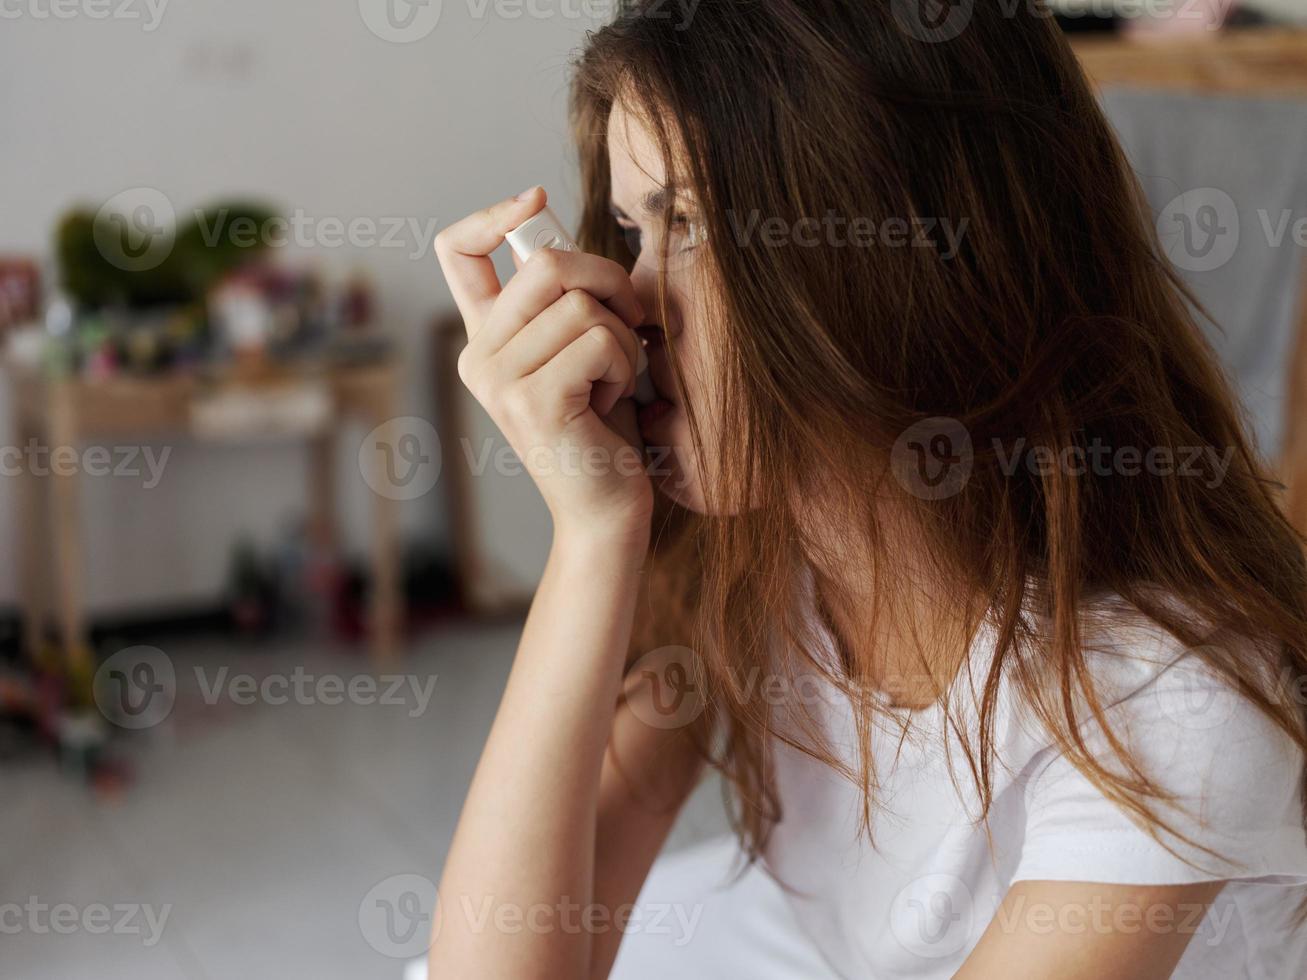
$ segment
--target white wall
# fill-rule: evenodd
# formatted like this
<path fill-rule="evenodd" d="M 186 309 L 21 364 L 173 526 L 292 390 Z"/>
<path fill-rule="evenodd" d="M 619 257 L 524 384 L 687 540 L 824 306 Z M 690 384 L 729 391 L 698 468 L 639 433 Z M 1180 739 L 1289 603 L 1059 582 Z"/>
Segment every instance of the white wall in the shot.
<path fill-rule="evenodd" d="M 96 204 L 129 187 L 151 186 L 164 192 L 180 212 L 227 194 L 256 194 L 316 218 L 403 217 L 442 224 L 539 181 L 551 190 L 565 218 L 573 216 L 576 182 L 567 145 L 565 66 L 597 9 L 574 0 L 532 0 L 533 17 L 512 1 L 444 0 L 437 28 L 419 43 L 381 41 L 365 24 L 361 11 L 372 0 L 170 0 L 152 33 L 145 0 L 126 0 L 142 19 L 93 19 L 98 0 L 71 0 L 71 19 L 42 18 L 52 0 L 0 0 L 0 251 L 49 254 L 52 228 L 64 209 L 82 202 Z M 137 482 L 101 478 L 85 480 L 89 604 L 93 609 L 210 597 L 222 583 L 232 536 L 239 531 L 269 532 L 300 506 L 304 459 L 294 446 L 215 450 L 177 445 L 161 485 L 144 493 Z M 385 322 L 408 351 L 405 408 L 431 415 L 426 329 L 433 313 L 452 304 L 427 242 L 408 242 L 403 249 L 312 249 L 314 259 L 335 270 L 365 264 L 378 282 Z M 341 491 L 348 511 L 347 538 L 357 547 L 366 543 L 368 498 L 354 465 L 354 441 L 342 451 Z M 404 507 L 407 530 L 440 532 L 440 489 Z M 13 486 L 0 479 L 0 554 L 13 555 Z M 0 561 L 0 603 L 12 600 L 16 590 L 13 563 Z M 9 429 L 8 405 L 0 416 L 0 433 Z"/>

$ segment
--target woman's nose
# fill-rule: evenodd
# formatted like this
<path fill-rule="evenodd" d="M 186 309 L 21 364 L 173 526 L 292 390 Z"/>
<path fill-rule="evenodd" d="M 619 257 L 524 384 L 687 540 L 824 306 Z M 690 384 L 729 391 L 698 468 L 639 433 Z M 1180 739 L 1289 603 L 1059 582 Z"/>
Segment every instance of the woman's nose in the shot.
<path fill-rule="evenodd" d="M 667 307 L 665 314 L 658 304 L 658 274 L 652 263 L 637 260 L 630 273 L 630 277 L 636 296 L 645 312 L 645 327 L 667 333 L 674 337 L 679 332 L 679 328 L 674 326 L 678 319 L 675 313 L 675 303 L 671 294 L 664 296 Z M 663 322 L 664 317 L 669 322 Z"/>

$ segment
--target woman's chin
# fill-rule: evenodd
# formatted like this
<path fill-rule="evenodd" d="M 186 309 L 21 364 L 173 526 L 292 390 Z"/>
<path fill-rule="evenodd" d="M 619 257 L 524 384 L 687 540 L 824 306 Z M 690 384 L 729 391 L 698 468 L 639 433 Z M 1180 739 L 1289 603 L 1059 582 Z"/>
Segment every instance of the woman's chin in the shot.
<path fill-rule="evenodd" d="M 674 472 L 653 476 L 655 490 L 680 506 L 694 513 L 711 517 L 727 517 L 742 512 L 743 508 L 733 509 L 710 504 L 698 480 L 692 477 L 688 479 L 679 469 Z"/>
<path fill-rule="evenodd" d="M 708 510 L 704 496 L 697 485 L 683 480 L 679 473 L 652 476 L 655 490 L 676 504 L 695 513 L 708 515 Z"/>

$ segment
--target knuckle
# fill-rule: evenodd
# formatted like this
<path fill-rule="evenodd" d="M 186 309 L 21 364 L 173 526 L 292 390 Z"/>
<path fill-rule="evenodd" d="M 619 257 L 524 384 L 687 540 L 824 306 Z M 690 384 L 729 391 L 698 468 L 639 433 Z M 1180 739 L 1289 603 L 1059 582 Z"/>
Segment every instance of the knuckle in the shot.
<path fill-rule="evenodd" d="M 612 355 L 622 353 L 620 345 L 613 333 L 607 326 L 599 324 L 590 327 L 586 335 L 601 346 L 606 354 Z"/>
<path fill-rule="evenodd" d="M 438 259 L 442 259 L 450 253 L 452 247 L 451 244 L 453 236 L 452 226 L 445 226 L 436 233 L 434 240 L 434 248 Z"/>
<path fill-rule="evenodd" d="M 527 419 L 532 417 L 534 413 L 533 409 L 535 398 L 530 386 L 524 382 L 509 387 L 501 393 L 501 407 L 508 417 L 516 419 Z"/>
<path fill-rule="evenodd" d="M 530 265 L 542 275 L 556 275 L 560 271 L 562 262 L 562 252 L 549 248 L 543 248 L 533 252 L 528 258 L 526 263 Z"/>
<path fill-rule="evenodd" d="M 586 291 L 579 289 L 571 289 L 564 294 L 561 301 L 565 304 L 565 310 L 571 316 L 593 320 L 598 314 L 597 308 L 600 304 Z"/>
<path fill-rule="evenodd" d="M 464 347 L 458 356 L 456 364 L 458 375 L 460 379 L 466 387 L 471 388 L 473 383 L 474 367 L 474 357 L 471 353 L 471 347 Z"/>
<path fill-rule="evenodd" d="M 497 401 L 497 385 L 493 362 L 487 361 L 480 357 L 465 354 L 460 355 L 458 367 L 459 375 L 468 391 L 487 409 Z"/>

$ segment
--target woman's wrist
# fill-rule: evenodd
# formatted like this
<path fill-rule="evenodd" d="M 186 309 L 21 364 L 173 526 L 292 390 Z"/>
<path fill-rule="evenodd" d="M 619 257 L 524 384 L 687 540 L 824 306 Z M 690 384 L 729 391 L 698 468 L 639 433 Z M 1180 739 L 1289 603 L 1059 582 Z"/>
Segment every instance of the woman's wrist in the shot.
<path fill-rule="evenodd" d="M 650 545 L 650 533 L 651 521 L 646 517 L 622 517 L 622 519 L 598 520 L 554 520 L 554 548 L 571 553 L 602 553 L 642 558 Z"/>
<path fill-rule="evenodd" d="M 553 549 L 565 557 L 575 556 L 584 560 L 597 560 L 605 563 L 613 561 L 630 562 L 641 568 L 648 550 L 650 537 L 650 522 L 646 519 L 604 522 L 589 522 L 573 524 L 556 522 L 554 528 Z"/>

